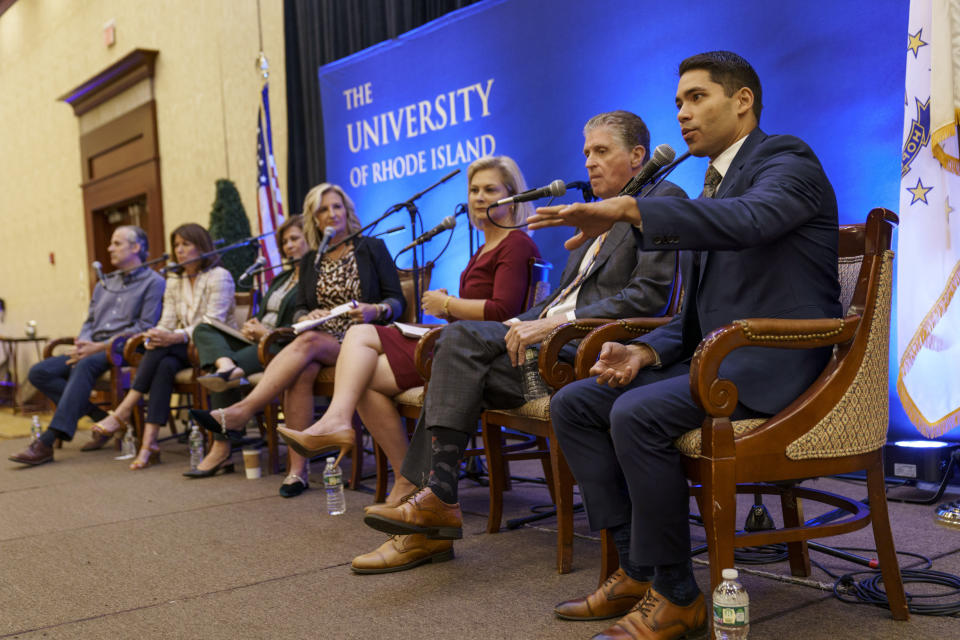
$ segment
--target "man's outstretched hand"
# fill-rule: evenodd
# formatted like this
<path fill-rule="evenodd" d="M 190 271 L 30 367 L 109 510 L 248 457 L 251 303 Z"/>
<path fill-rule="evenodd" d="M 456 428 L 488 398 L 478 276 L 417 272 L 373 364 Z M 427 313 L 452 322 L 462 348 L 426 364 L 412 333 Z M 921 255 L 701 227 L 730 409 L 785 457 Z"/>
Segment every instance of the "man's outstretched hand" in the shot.
<path fill-rule="evenodd" d="M 599 236 L 610 229 L 615 222 L 626 221 L 636 224 L 640 224 L 640 215 L 633 197 L 622 196 L 590 203 L 577 203 L 536 208 L 536 214 L 528 218 L 529 228 L 533 230 L 556 226 L 574 226 L 580 231 L 564 243 L 565 249 L 572 250 L 578 248 L 591 239 Z"/>

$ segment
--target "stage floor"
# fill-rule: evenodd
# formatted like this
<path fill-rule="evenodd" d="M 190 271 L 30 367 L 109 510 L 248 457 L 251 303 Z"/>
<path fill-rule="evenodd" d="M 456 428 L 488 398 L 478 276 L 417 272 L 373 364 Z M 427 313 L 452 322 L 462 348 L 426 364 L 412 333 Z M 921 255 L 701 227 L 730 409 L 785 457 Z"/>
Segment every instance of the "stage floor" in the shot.
<path fill-rule="evenodd" d="M 111 450 L 80 453 L 84 435 L 55 453 L 56 463 L 25 469 L 5 459 L 26 445 L 26 438 L 0 439 L 0 638 L 361 638 L 587 638 L 605 628 L 609 622 L 563 622 L 552 615 L 554 603 L 592 591 L 598 580 L 599 543 L 579 514 L 573 573 L 558 576 L 555 569 L 555 522 L 551 518 L 534 526 L 486 535 L 487 489 L 467 479 L 460 484 L 465 518 L 464 539 L 455 544 L 455 560 L 399 573 L 369 576 L 353 575 L 348 566 L 354 555 L 372 550 L 386 538 L 362 524 L 362 507 L 372 501 L 369 492 L 347 490 L 348 513 L 338 517 L 326 516 L 322 492 L 314 488 L 296 499 L 278 497 L 279 475 L 247 481 L 237 452 L 238 473 L 197 481 L 180 477 L 188 465 L 187 447 L 173 440 L 162 444 L 164 464 L 134 473 Z M 753 570 L 788 576 L 786 563 L 745 568 L 742 579 L 751 597 L 751 638 L 801 639 L 836 638 L 957 638 L 957 619 L 915 616 L 907 623 L 893 622 L 887 609 L 842 603 L 829 592 L 753 574 Z M 898 550 L 922 553 L 934 559 L 934 569 L 960 574 L 960 533 L 933 524 L 933 507 L 892 503 L 893 527 Z M 531 506 L 548 501 L 545 487 L 518 481 L 506 499 L 506 517 L 529 514 Z M 870 528 L 830 542 L 848 547 L 874 547 Z M 835 480 L 817 480 L 814 485 L 863 498 L 864 487 Z M 811 558 L 839 574 L 860 569 L 844 561 L 814 553 Z M 517 476 L 542 475 L 536 463 L 522 463 L 513 470 Z M 706 565 L 694 565 L 702 589 L 709 579 Z M 833 583 L 819 567 L 812 580 Z M 314 479 L 317 487 L 322 463 L 314 462 Z M 915 562 L 905 556 L 902 567 Z M 955 492 L 942 501 L 958 499 Z"/>

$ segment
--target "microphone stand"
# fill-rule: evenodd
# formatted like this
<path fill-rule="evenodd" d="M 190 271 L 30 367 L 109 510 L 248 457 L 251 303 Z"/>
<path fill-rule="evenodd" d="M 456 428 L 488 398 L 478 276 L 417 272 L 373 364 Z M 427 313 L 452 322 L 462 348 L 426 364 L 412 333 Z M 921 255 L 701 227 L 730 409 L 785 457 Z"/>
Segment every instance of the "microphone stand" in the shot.
<path fill-rule="evenodd" d="M 123 276 L 138 270 L 143 267 L 148 267 L 169 260 L 169 254 L 165 253 L 158 257 L 135 266 L 120 270 L 114 271 L 106 275 L 105 277 L 111 277 L 116 275 Z"/>
<path fill-rule="evenodd" d="M 163 270 L 165 272 L 169 270 L 181 270 L 184 265 L 205 259 L 209 257 L 223 253 L 232 250 L 253 244 L 258 244 L 261 239 L 276 233 L 276 231 L 270 231 L 260 235 L 244 239 L 236 242 L 224 247 L 218 248 L 200 255 L 196 257 L 177 264 L 172 267 L 168 267 Z"/>
<path fill-rule="evenodd" d="M 391 205 L 384 213 L 371 223 L 363 227 L 358 231 L 348 235 L 340 241 L 328 247 L 328 251 L 358 236 L 364 231 L 374 226 L 387 217 L 406 207 L 410 216 L 411 224 L 412 239 L 415 243 L 417 238 L 416 223 L 418 212 L 415 201 L 428 192 L 442 184 L 461 172 L 460 168 L 456 169 L 425 189 L 416 194 L 406 201 Z M 416 247 L 413 251 L 413 264 L 411 270 L 413 274 L 414 300 L 417 305 L 415 318 L 418 323 L 422 321 L 422 310 L 419 305 L 420 296 L 419 267 L 417 260 Z"/>
<path fill-rule="evenodd" d="M 418 193 L 405 202 L 394 205 L 398 210 L 402 207 L 407 209 L 411 222 L 412 241 L 416 241 L 417 237 L 416 228 L 416 222 L 419 211 L 414 202 L 426 193 L 447 181 L 460 172 L 460 169 L 456 169 L 437 182 Z M 417 323 L 422 322 L 423 316 L 420 300 L 421 295 L 420 286 L 419 268 L 416 247 L 412 252 L 412 264 L 411 271 L 413 275 L 413 282 L 414 294 L 413 299 L 416 306 L 415 313 L 415 319 Z"/>

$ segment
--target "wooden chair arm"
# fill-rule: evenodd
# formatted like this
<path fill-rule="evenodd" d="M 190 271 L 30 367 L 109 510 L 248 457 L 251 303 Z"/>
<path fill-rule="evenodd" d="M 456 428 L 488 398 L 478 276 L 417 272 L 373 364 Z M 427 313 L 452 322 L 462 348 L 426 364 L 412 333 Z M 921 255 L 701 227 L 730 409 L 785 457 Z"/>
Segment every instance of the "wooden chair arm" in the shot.
<path fill-rule="evenodd" d="M 617 320 L 601 326 L 590 332 L 583 340 L 578 348 L 574 369 L 577 379 L 589 377 L 589 370 L 597 360 L 603 344 L 607 342 L 616 342 L 628 340 L 641 336 L 671 321 L 672 315 L 662 317 L 641 317 Z"/>
<path fill-rule="evenodd" d="M 734 350 L 744 347 L 756 347 L 808 349 L 845 343 L 852 339 L 860 325 L 861 315 L 849 315 L 844 318 L 812 319 L 771 319 L 765 318 L 737 320 L 712 332 L 702 340 L 692 359 L 690 371 L 690 385 L 693 399 L 703 407 L 708 416 L 729 418 L 736 406 L 738 399 L 738 392 L 735 384 L 729 380 L 718 378 L 718 372 L 724 358 Z"/>
<path fill-rule="evenodd" d="M 143 344 L 145 339 L 145 334 L 138 334 L 126 340 L 126 341 L 123 347 L 123 359 L 133 367 L 137 367 L 143 356 L 139 349 Z"/>
<path fill-rule="evenodd" d="M 74 337 L 63 337 L 48 342 L 44 348 L 42 354 L 44 360 L 53 356 L 53 352 L 56 347 L 63 345 L 72 345 L 76 342 Z"/>
<path fill-rule="evenodd" d="M 585 318 L 561 324 L 551 331 L 541 344 L 538 364 L 540 373 L 547 385 L 556 390 L 577 379 L 572 365 L 559 359 L 562 348 L 572 341 L 582 338 L 598 327 L 612 322 L 612 319 Z"/>
<path fill-rule="evenodd" d="M 418 373 L 425 381 L 429 380 L 432 368 L 432 363 L 434 348 L 441 331 L 446 325 L 437 325 L 421 337 L 416 347 L 415 354 L 415 365 Z"/>
<path fill-rule="evenodd" d="M 262 337 L 258 345 L 258 358 L 261 364 L 266 367 L 275 355 L 272 351 L 272 347 L 283 342 L 290 342 L 297 336 L 292 328 L 286 327 L 278 327 Z"/>
<path fill-rule="evenodd" d="M 119 334 L 112 338 L 107 354 L 108 359 L 113 366 L 120 367 L 124 361 L 125 346 L 127 341 L 136 334 Z"/>

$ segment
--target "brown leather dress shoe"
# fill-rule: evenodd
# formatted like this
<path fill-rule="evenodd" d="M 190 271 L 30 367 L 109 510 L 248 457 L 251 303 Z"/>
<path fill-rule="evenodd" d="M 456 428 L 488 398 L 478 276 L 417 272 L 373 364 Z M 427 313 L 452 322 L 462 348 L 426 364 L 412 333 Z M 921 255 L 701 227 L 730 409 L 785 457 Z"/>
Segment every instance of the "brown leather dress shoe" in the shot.
<path fill-rule="evenodd" d="M 462 538 L 462 516 L 459 503 L 451 505 L 443 502 L 427 487 L 409 496 L 399 505 L 392 507 L 384 505 L 371 505 L 364 518 L 364 523 L 373 528 L 392 535 L 415 534 L 425 534 L 427 538 L 435 540 L 450 540 Z"/>
<path fill-rule="evenodd" d="M 594 592 L 585 597 L 569 600 L 558 604 L 554 610 L 557 617 L 569 620 L 596 620 L 612 618 L 622 616 L 631 610 L 646 594 L 650 587 L 651 582 L 640 582 L 628 577 L 622 569 L 618 569 Z"/>
<path fill-rule="evenodd" d="M 17 454 L 11 456 L 7 459 L 19 463 L 34 466 L 54 461 L 53 454 L 53 449 L 37 439 L 32 442 L 26 449 Z"/>
<path fill-rule="evenodd" d="M 650 587 L 644 598 L 624 617 L 611 627 L 594 636 L 592 640 L 672 640 L 682 638 L 694 638 L 703 637 L 707 630 L 707 612 L 703 595 L 699 594 L 696 600 L 688 606 L 683 607 L 673 604 Z"/>
<path fill-rule="evenodd" d="M 450 561 L 454 556 L 452 540 L 431 540 L 422 534 L 393 536 L 382 545 L 372 552 L 358 556 L 352 560 L 351 569 L 357 574 L 375 574 L 409 570 L 425 563 Z"/>

